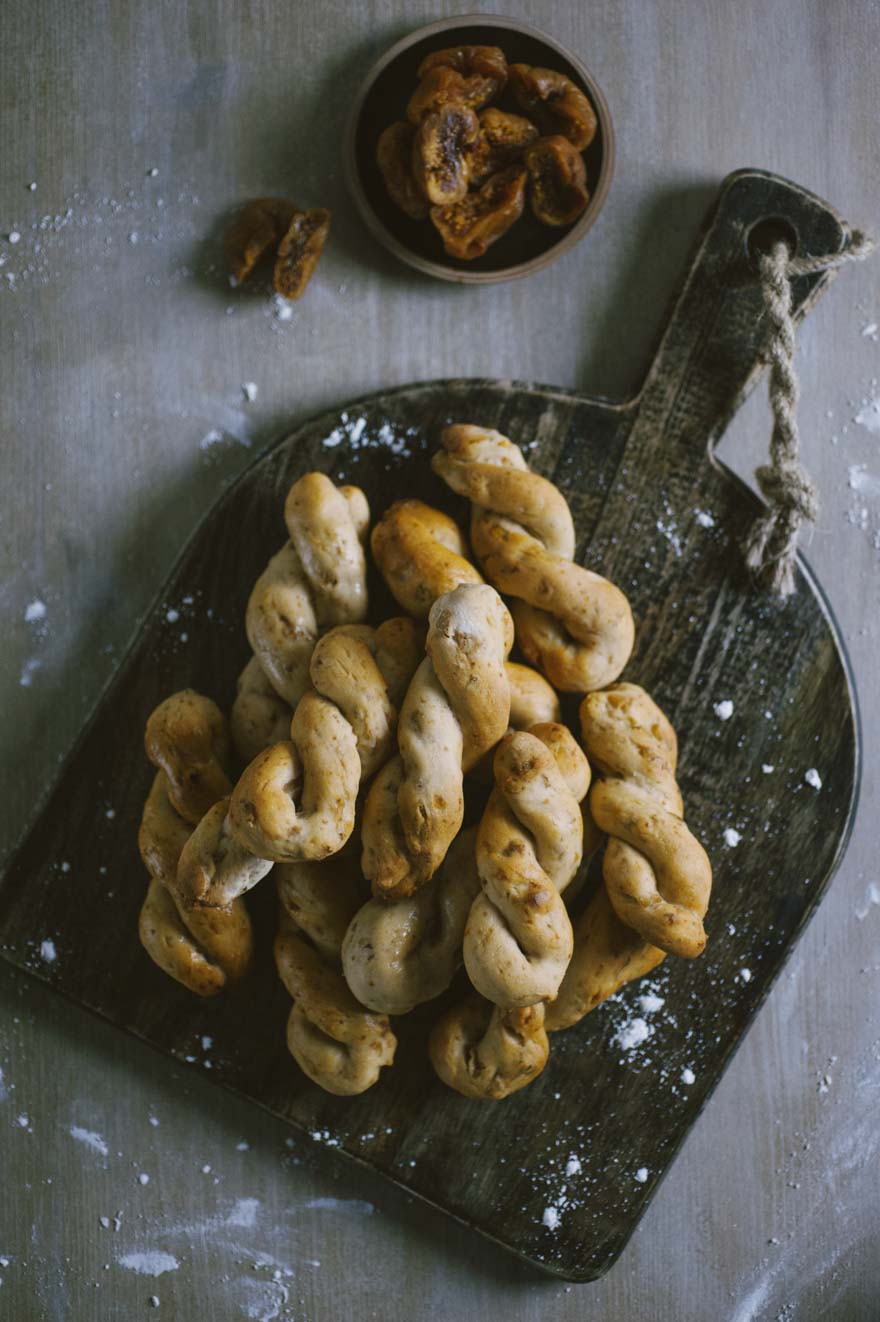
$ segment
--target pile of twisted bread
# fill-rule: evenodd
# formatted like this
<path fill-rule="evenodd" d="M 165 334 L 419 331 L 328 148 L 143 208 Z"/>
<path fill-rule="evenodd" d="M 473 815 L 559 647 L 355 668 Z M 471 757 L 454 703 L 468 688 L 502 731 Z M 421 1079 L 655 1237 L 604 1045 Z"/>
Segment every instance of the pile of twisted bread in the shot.
<path fill-rule="evenodd" d="M 368 625 L 365 552 L 370 510 L 362 492 L 311 472 L 293 484 L 284 507 L 289 539 L 258 578 L 247 605 L 246 632 L 254 654 L 240 677 L 229 723 L 212 700 L 187 689 L 164 700 L 148 718 L 144 745 L 157 771 L 143 814 L 139 846 L 151 880 L 140 918 L 140 939 L 157 966 L 200 995 L 211 995 L 245 974 L 252 961 L 252 931 L 243 896 L 273 870 L 281 906 L 274 960 L 293 1002 L 286 1033 L 290 1052 L 308 1077 L 333 1094 L 360 1094 L 393 1062 L 397 1042 L 389 1019 L 447 992 L 463 962 L 471 987 L 434 1022 L 427 1049 L 442 1081 L 470 1098 L 500 1099 L 535 1079 L 548 1060 L 548 1033 L 564 1029 L 670 954 L 690 959 L 701 953 L 712 874 L 707 855 L 685 825 L 676 777 L 677 735 L 644 689 L 616 681 L 631 653 L 635 631 L 627 599 L 612 583 L 575 563 L 572 514 L 557 487 L 529 470 L 519 448 L 498 433 L 467 424 L 446 427 L 433 469 L 455 492 L 471 501 L 471 564 L 460 529 L 448 516 L 414 499 L 396 503 L 373 528 L 370 543 L 376 564 L 405 615 Z M 581 694 L 579 743 L 561 721 L 557 691 Z M 604 847 L 600 889 L 577 903 L 590 854 Z M 508 659 L 514 640 L 534 668 Z M 233 749 L 246 768 L 232 784 Z"/>

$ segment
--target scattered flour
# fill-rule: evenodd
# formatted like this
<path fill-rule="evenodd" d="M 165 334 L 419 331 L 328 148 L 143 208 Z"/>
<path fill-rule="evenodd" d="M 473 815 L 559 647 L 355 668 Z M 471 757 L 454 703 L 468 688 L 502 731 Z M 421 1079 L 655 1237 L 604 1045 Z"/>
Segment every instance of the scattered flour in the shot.
<path fill-rule="evenodd" d="M 139 1173 L 137 1178 L 138 1182 L 141 1186 L 146 1186 L 150 1181 L 150 1176 L 145 1172 Z"/>
<path fill-rule="evenodd" d="M 573 1155 L 568 1158 L 565 1168 L 565 1173 L 566 1177 L 571 1177 L 582 1172 L 582 1164 L 580 1159 L 577 1155 Z"/>
<path fill-rule="evenodd" d="M 861 333 L 863 337 L 872 339 L 876 343 L 880 337 L 878 334 L 878 324 L 875 322 L 868 322 L 862 329 Z"/>
<path fill-rule="evenodd" d="M 696 1076 L 693 1070 L 686 1066 L 682 1071 L 681 1076 L 681 1083 L 687 1086 L 691 1086 L 695 1081 Z"/>
<path fill-rule="evenodd" d="M 274 318 L 278 321 L 285 322 L 289 321 L 293 318 L 294 310 L 292 303 L 280 294 L 274 293 L 270 301 L 270 304 Z"/>
<path fill-rule="evenodd" d="M 155 1277 L 177 1270 L 180 1266 L 179 1260 L 169 1253 L 159 1250 L 147 1250 L 149 1251 L 134 1252 L 123 1255 L 118 1259 L 120 1265 L 133 1271 L 140 1275 Z"/>
<path fill-rule="evenodd" d="M 727 721 L 732 717 L 734 709 L 734 703 L 730 700 L 723 700 L 714 704 L 713 709 L 717 718 L 722 721 Z"/>
<path fill-rule="evenodd" d="M 744 967 L 739 972 L 739 977 L 743 983 L 747 983 L 751 981 L 753 975 L 749 969 Z"/>
<path fill-rule="evenodd" d="M 242 394 L 247 402 L 253 402 L 257 399 L 258 389 L 257 384 L 253 382 L 244 382 L 241 386 Z"/>
<path fill-rule="evenodd" d="M 864 402 L 861 408 L 854 418 L 855 423 L 876 435 L 880 435 L 880 398 L 874 398 Z"/>
<path fill-rule="evenodd" d="M 199 449 L 206 451 L 217 445 L 222 443 L 224 438 L 222 431 L 216 428 L 211 428 L 202 438 L 199 443 Z"/>
<path fill-rule="evenodd" d="M 25 661 L 21 671 L 19 683 L 23 687 L 31 687 L 33 676 L 42 666 L 42 659 L 38 657 L 31 657 Z"/>
<path fill-rule="evenodd" d="M 771 764 L 766 764 L 762 764 L 761 769 L 764 775 L 771 774 L 776 768 Z"/>
<path fill-rule="evenodd" d="M 259 1200 L 251 1197 L 237 1200 L 228 1214 L 225 1221 L 225 1225 L 249 1228 L 256 1227 L 258 1212 L 261 1204 Z"/>
<path fill-rule="evenodd" d="M 643 1012 L 648 1014 L 657 1012 L 662 1008 L 665 1003 L 664 998 L 660 997 L 653 993 L 643 994 L 638 998 L 640 1006 Z"/>
<path fill-rule="evenodd" d="M 643 1184 L 647 1182 L 649 1174 L 648 1168 L 642 1167 L 636 1171 L 635 1176 L 636 1181 Z"/>
<path fill-rule="evenodd" d="M 850 489 L 865 496 L 872 497 L 880 496 L 880 477 L 868 472 L 866 464 L 853 464 L 848 467 L 848 485 Z"/>
<path fill-rule="evenodd" d="M 104 1156 L 109 1155 L 108 1145 L 99 1133 L 74 1125 L 70 1127 L 69 1132 L 71 1137 L 95 1151 Z"/>
<path fill-rule="evenodd" d="M 553 1206 L 549 1206 L 544 1209 L 542 1217 L 542 1224 L 550 1230 L 555 1230 L 558 1226 L 560 1222 L 560 1215 L 558 1209 Z"/>
<path fill-rule="evenodd" d="M 317 1197 L 305 1202 L 304 1207 L 308 1210 L 323 1210 L 365 1215 L 372 1215 L 376 1210 L 374 1205 L 366 1200 L 352 1199 L 339 1199 L 331 1197 Z"/>
<path fill-rule="evenodd" d="M 806 771 L 804 778 L 807 784 L 818 791 L 822 786 L 822 781 L 818 772 L 815 768 L 811 768 Z"/>
<path fill-rule="evenodd" d="M 46 604 L 42 600 L 37 598 L 30 602 L 25 608 L 24 618 L 27 623 L 37 623 L 45 619 L 47 612 Z"/>
<path fill-rule="evenodd" d="M 715 520 L 713 516 L 705 510 L 695 509 L 695 515 L 696 519 L 700 526 L 706 529 L 711 528 L 715 526 Z"/>
<path fill-rule="evenodd" d="M 723 833 L 723 838 L 726 845 L 731 848 L 737 847 L 741 841 L 742 837 L 740 832 L 733 828 L 726 828 Z"/>
<path fill-rule="evenodd" d="M 57 958 L 57 951 L 53 941 L 48 937 L 41 942 L 40 953 L 42 959 L 47 963 L 54 963 Z"/>
<path fill-rule="evenodd" d="M 612 1040 L 624 1051 L 634 1050 L 650 1037 L 654 1031 L 642 1017 L 634 1017 L 623 1024 Z"/>
<path fill-rule="evenodd" d="M 871 882 L 867 889 L 864 908 L 856 910 L 856 917 L 858 921 L 863 921 L 868 915 L 872 906 L 880 906 L 880 888 L 876 883 Z"/>

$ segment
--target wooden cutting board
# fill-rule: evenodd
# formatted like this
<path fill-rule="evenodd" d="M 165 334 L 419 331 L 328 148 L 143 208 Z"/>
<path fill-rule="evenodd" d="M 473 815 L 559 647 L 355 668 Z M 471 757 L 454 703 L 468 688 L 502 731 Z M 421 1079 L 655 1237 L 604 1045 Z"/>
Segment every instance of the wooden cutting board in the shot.
<path fill-rule="evenodd" d="M 272 448 L 239 479 L 195 532 L 9 867 L 0 889 L 0 947 L 5 958 L 179 1060 L 194 1060 L 201 1034 L 213 1037 L 212 1078 L 551 1272 L 572 1280 L 594 1279 L 614 1262 L 843 857 L 858 793 L 859 737 L 853 681 L 830 608 L 805 562 L 798 564 L 797 594 L 784 603 L 754 594 L 742 568 L 740 542 L 758 506 L 748 489 L 713 458 L 712 446 L 761 371 L 761 302 L 748 254 L 749 231 L 770 217 L 792 227 L 802 253 L 836 252 L 846 238 L 841 220 L 819 199 L 774 176 L 746 170 L 726 180 L 643 389 L 623 405 L 528 383 L 486 380 L 434 381 L 381 393 L 315 419 Z M 142 727 L 152 706 L 177 687 L 194 686 L 228 707 L 247 650 L 242 621 L 251 584 L 283 539 L 282 500 L 293 479 L 312 467 L 365 487 L 376 514 L 395 498 L 415 495 L 464 515 L 428 467 L 439 427 L 451 419 L 496 427 L 523 445 L 532 466 L 558 483 L 573 506 L 582 562 L 607 574 L 629 594 L 638 624 L 637 644 L 625 676 L 648 687 L 681 733 L 681 779 L 690 824 L 709 850 L 716 872 L 705 957 L 692 964 L 668 959 L 649 984 L 663 1007 L 642 1006 L 645 984 L 636 984 L 553 1041 L 550 1063 L 537 1083 L 501 1104 L 472 1103 L 443 1088 L 428 1067 L 424 1040 L 436 1003 L 400 1022 L 398 1062 L 366 1096 L 347 1100 L 326 1096 L 302 1077 L 283 1045 L 289 1001 L 272 967 L 273 888 L 258 888 L 253 903 L 261 945 L 257 971 L 242 987 L 203 1003 L 157 972 L 138 945 L 136 927 L 146 881 L 136 847 L 137 824 L 152 775 L 142 751 Z M 798 316 L 806 314 L 829 279 L 799 278 L 794 289 Z M 375 619 L 393 610 L 380 584 L 373 583 Z M 41 960 L 40 941 L 51 934 L 57 961 Z M 713 711 L 719 701 L 734 704 L 727 721 Z M 821 790 L 804 779 L 811 768 L 819 773 Z"/>

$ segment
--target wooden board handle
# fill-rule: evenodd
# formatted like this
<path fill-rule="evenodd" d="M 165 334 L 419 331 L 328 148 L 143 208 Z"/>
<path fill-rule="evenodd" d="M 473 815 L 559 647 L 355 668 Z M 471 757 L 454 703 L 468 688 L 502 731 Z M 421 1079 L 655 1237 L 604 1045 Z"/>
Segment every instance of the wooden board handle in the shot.
<path fill-rule="evenodd" d="M 764 369 L 762 303 L 752 253 L 781 234 L 793 244 L 798 255 L 816 256 L 838 252 L 848 239 L 848 226 L 823 200 L 784 178 L 759 170 L 741 170 L 726 177 L 641 393 L 635 430 L 649 429 L 659 442 L 688 448 L 713 446 Z M 809 311 L 830 282 L 833 272 L 796 278 L 793 291 L 794 315 L 799 320 Z"/>

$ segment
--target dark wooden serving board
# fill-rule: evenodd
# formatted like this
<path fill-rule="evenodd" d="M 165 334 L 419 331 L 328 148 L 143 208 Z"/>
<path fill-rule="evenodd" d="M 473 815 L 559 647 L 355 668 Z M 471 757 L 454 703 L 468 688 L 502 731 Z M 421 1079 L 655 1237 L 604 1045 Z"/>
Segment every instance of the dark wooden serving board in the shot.
<path fill-rule="evenodd" d="M 859 743 L 854 684 L 829 607 L 804 561 L 799 564 L 796 595 L 783 603 L 753 593 L 743 571 L 739 544 L 758 504 L 748 490 L 712 458 L 712 445 L 762 370 L 760 298 L 748 257 L 748 232 L 767 217 L 787 222 L 805 253 L 835 252 L 846 239 L 843 224 L 823 202 L 781 179 L 750 170 L 726 180 L 642 392 L 624 405 L 527 383 L 468 380 L 435 381 L 378 394 L 317 418 L 264 454 L 232 487 L 195 533 L 7 871 L 0 892 L 0 944 L 7 959 L 180 1060 L 193 1059 L 200 1034 L 213 1036 L 213 1078 L 467 1223 L 537 1265 L 574 1281 L 595 1278 L 615 1260 L 841 860 L 857 800 Z M 284 1049 L 288 1002 L 271 962 L 272 887 L 254 894 L 262 956 L 247 984 L 214 1001 L 200 1002 L 158 972 L 139 948 L 135 926 L 146 883 L 136 848 L 137 825 L 152 773 L 141 751 L 142 728 L 149 710 L 170 691 L 189 684 L 228 705 L 247 650 L 242 623 L 249 587 L 284 537 L 281 509 L 289 483 L 310 467 L 364 485 L 376 513 L 397 497 L 414 494 L 463 514 L 428 467 L 439 426 L 454 418 L 496 427 L 525 446 L 531 465 L 560 484 L 574 510 L 581 561 L 610 575 L 630 595 L 639 629 L 627 676 L 650 688 L 681 732 L 681 777 L 689 821 L 713 858 L 715 878 L 706 955 L 694 964 L 668 959 L 651 983 L 665 1006 L 644 1014 L 637 984 L 552 1041 L 551 1061 L 537 1083 L 501 1104 L 476 1104 L 446 1090 L 431 1074 L 423 1040 L 436 1006 L 401 1022 L 398 1062 L 366 1096 L 348 1100 L 327 1096 L 305 1080 Z M 647 1042 L 627 1053 L 614 1037 L 637 1014 L 654 1029 Z M 798 315 L 808 311 L 829 277 L 809 277 L 795 284 Z M 41 961 L 40 942 L 51 935 L 58 960 Z M 719 721 L 712 706 L 731 700 L 732 718 Z M 822 776 L 819 792 L 803 779 L 811 767 Z M 555 1229 L 542 1224 L 547 1207 L 558 1210 Z M 741 833 L 738 846 L 725 845 L 725 828 Z M 572 1156 L 581 1170 L 564 1174 Z"/>

